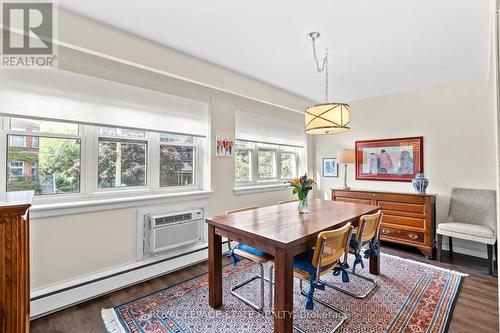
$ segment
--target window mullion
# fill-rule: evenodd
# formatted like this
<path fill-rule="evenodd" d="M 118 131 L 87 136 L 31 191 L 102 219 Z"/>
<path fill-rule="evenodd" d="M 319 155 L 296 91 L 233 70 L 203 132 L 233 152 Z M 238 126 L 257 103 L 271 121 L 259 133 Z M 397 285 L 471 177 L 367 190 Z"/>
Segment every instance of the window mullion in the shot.
<path fill-rule="evenodd" d="M 95 134 L 95 126 L 86 125 L 82 125 L 83 131 L 83 140 L 85 143 L 85 149 L 83 155 L 84 163 L 83 165 L 85 166 L 82 171 L 83 182 L 85 185 L 83 195 L 89 195 L 96 191 L 97 187 L 97 142 Z"/>
<path fill-rule="evenodd" d="M 252 163 L 252 180 L 251 178 L 252 183 L 257 183 L 259 177 L 258 176 L 258 148 L 255 147 L 252 151 L 251 157 Z"/>
<path fill-rule="evenodd" d="M 282 166 L 281 165 L 281 150 L 277 150 L 275 155 L 275 159 L 276 175 L 278 180 L 282 180 L 281 171 Z"/>
<path fill-rule="evenodd" d="M 147 176 L 148 183 L 151 190 L 156 191 L 160 189 L 160 133 L 148 133 L 149 141 L 148 147 L 149 155 L 148 160 L 149 162 L 147 168 L 149 172 Z"/>

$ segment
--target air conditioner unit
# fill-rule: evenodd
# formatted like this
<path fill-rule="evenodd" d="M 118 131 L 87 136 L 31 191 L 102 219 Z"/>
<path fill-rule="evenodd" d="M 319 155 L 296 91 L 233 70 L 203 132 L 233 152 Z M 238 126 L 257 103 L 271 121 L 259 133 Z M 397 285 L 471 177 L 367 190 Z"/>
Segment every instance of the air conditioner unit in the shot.
<path fill-rule="evenodd" d="M 145 228 L 147 235 L 148 248 L 154 253 L 172 249 L 203 241 L 203 223 L 204 221 L 202 209 L 192 209 L 194 210 L 172 212 L 159 215 L 146 215 L 147 228 Z"/>

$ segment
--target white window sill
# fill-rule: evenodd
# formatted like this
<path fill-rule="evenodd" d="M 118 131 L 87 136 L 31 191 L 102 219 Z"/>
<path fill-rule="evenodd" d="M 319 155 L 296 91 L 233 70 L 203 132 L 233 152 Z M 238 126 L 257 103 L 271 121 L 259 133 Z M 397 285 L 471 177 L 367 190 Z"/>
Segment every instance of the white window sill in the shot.
<path fill-rule="evenodd" d="M 279 191 L 287 189 L 289 186 L 288 184 L 284 184 L 280 183 L 280 184 L 255 185 L 245 186 L 239 186 L 234 188 L 234 193 L 237 195 L 241 195 L 255 193 L 264 192 L 275 191 Z"/>
<path fill-rule="evenodd" d="M 116 198 L 104 198 L 100 199 L 65 202 L 42 204 L 34 204 L 30 209 L 30 217 L 33 219 L 69 215 L 123 208 L 138 207 L 148 205 L 162 204 L 168 202 L 172 202 L 207 199 L 213 194 L 213 191 L 190 191 L 192 192 L 170 193 L 154 194 L 131 196 Z"/>

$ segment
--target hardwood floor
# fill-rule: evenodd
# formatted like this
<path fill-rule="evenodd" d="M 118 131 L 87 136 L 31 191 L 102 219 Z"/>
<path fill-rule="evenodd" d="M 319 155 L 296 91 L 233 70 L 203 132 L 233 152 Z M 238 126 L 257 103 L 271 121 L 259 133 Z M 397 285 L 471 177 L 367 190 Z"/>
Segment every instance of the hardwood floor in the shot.
<path fill-rule="evenodd" d="M 464 333 L 475 332 L 488 333 L 499 332 L 498 325 L 498 287 L 497 278 L 488 276 L 488 267 L 487 260 L 456 254 L 450 257 L 448 252 L 444 251 L 441 264 L 434 260 L 427 260 L 417 250 L 399 246 L 383 244 L 382 248 L 383 252 L 463 272 L 470 275 L 464 279 L 449 328 L 449 333 Z M 106 331 L 101 319 L 100 312 L 102 308 L 110 308 L 114 306 L 178 283 L 206 272 L 208 267 L 206 263 L 204 263 L 136 285 L 126 288 L 87 302 L 69 308 L 31 322 L 31 333 L 101 333 Z"/>

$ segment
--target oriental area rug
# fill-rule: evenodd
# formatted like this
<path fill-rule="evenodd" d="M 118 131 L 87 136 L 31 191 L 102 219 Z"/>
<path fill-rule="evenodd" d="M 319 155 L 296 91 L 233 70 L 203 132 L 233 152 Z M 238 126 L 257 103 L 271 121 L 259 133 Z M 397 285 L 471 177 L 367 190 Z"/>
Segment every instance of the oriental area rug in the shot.
<path fill-rule="evenodd" d="M 376 277 L 379 286 L 365 299 L 356 299 L 338 291 L 327 287 L 324 291 L 316 290 L 315 296 L 347 313 L 348 319 L 337 332 L 351 333 L 382 332 L 440 333 L 446 331 L 460 287 L 463 274 L 433 266 L 385 254 L 381 254 L 381 275 Z M 117 306 L 112 309 L 102 309 L 102 317 L 109 333 L 273 333 L 273 312 L 268 307 L 269 287 L 266 282 L 266 308 L 263 313 L 259 313 L 250 308 L 230 294 L 231 287 L 255 275 L 258 270 L 256 265 L 247 261 L 240 261 L 235 269 L 230 265 L 223 267 L 223 306 L 216 311 L 208 306 L 208 275 L 205 274 L 171 287 Z M 295 281 L 294 301 L 294 324 L 306 332 L 315 333 L 330 332 L 340 320 L 337 314 L 316 301 L 313 310 L 305 310 L 306 298 L 301 295 L 298 281 Z M 350 282 L 343 283 L 341 277 L 328 274 L 323 279 L 357 293 L 370 287 L 369 282 L 354 276 L 350 276 Z M 237 291 L 259 305 L 259 282 L 255 281 Z M 356 272 L 369 276 L 367 267 Z"/>

